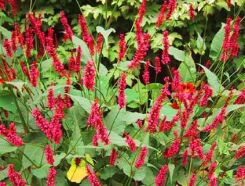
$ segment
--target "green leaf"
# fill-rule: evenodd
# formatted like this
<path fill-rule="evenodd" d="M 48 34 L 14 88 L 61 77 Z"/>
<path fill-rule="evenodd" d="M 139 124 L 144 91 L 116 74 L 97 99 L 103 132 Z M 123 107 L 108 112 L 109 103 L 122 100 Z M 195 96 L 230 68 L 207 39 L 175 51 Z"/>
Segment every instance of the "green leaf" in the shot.
<path fill-rule="evenodd" d="M 74 101 L 78 102 L 79 105 L 88 113 L 90 113 L 91 109 L 91 104 L 89 100 L 83 97 L 79 96 L 70 95 L 71 99 Z"/>
<path fill-rule="evenodd" d="M 3 179 L 8 178 L 8 168 L 5 169 L 0 171 L 0 181 L 5 180 Z"/>
<path fill-rule="evenodd" d="M 14 101 L 14 97 L 11 95 L 1 95 L 0 98 L 0 108 L 4 108 L 3 109 L 8 111 L 15 112 L 16 110 L 15 102 Z"/>
<path fill-rule="evenodd" d="M 104 120 L 105 125 L 107 129 L 107 130 L 111 130 L 110 129 L 118 134 L 122 134 L 123 133 L 126 126 L 126 122 L 124 120 L 126 112 L 125 109 L 119 109 L 119 108 L 116 104 L 107 115 Z"/>
<path fill-rule="evenodd" d="M 104 180 L 106 180 L 110 178 L 112 178 L 113 175 L 118 172 L 118 169 L 115 167 L 105 167 L 101 172 L 100 178 Z"/>
<path fill-rule="evenodd" d="M 134 180 L 138 181 L 142 181 L 146 176 L 146 167 L 144 166 L 139 169 L 136 169 L 135 173 L 133 179 L 134 177 Z"/>
<path fill-rule="evenodd" d="M 208 82 L 212 89 L 214 93 L 214 95 L 218 95 L 219 92 L 224 90 L 224 88 L 221 84 L 217 76 L 212 72 L 204 66 L 199 64 L 204 70 L 207 77 Z"/>
<path fill-rule="evenodd" d="M 175 109 L 174 109 L 169 105 L 163 105 L 162 109 L 161 109 L 160 113 L 162 117 L 164 116 L 168 117 L 167 118 L 166 117 L 167 121 L 169 121 L 175 116 L 178 111 Z"/>
<path fill-rule="evenodd" d="M 168 165 L 170 177 L 170 181 L 172 185 L 172 179 L 175 167 L 175 165 L 170 163 Z"/>
<path fill-rule="evenodd" d="M 180 61 L 184 61 L 185 59 L 185 52 L 176 48 L 171 46 L 169 49 L 169 54 L 173 56 L 176 60 Z"/>
<path fill-rule="evenodd" d="M 82 55 L 83 53 L 82 57 L 82 61 L 84 61 L 84 63 L 87 63 L 88 60 L 91 60 L 91 56 L 87 45 L 84 41 L 75 36 L 72 36 L 72 40 L 74 44 L 76 47 L 76 49 L 79 45 L 80 46 L 82 50 Z"/>
<path fill-rule="evenodd" d="M 24 155 L 22 159 L 22 168 L 25 169 L 28 167 L 33 165 L 33 162 L 35 165 L 39 165 L 40 164 L 42 160 L 42 156 L 44 152 L 44 148 L 42 148 L 41 149 L 40 144 L 36 144 L 28 143 L 27 145 L 26 143 L 23 153 Z"/>
<path fill-rule="evenodd" d="M 38 178 L 41 179 L 46 178 L 48 174 L 48 171 L 50 167 L 50 165 L 46 164 L 41 167 L 36 169 L 32 169 L 32 174 Z"/>
<path fill-rule="evenodd" d="M 199 50 L 200 54 L 204 54 L 206 49 L 206 45 L 203 39 L 198 32 L 198 37 L 196 43 L 197 47 Z"/>
<path fill-rule="evenodd" d="M 221 29 L 217 32 L 212 41 L 210 51 L 209 57 L 215 60 L 215 59 L 219 58 L 219 57 L 222 47 L 224 36 L 224 25 L 222 25 Z"/>
<path fill-rule="evenodd" d="M 83 141 L 80 128 L 79 123 L 79 121 L 78 121 L 76 116 L 74 112 L 73 115 L 73 122 L 74 120 L 73 131 L 72 136 L 70 142 L 69 149 L 68 151 L 75 155 L 83 156 L 85 153 L 85 149 L 83 147 L 84 144 Z"/>
<path fill-rule="evenodd" d="M 47 60 L 41 62 L 41 72 L 44 73 L 48 71 L 52 66 L 52 60 L 51 59 L 47 59 Z"/>
<path fill-rule="evenodd" d="M 155 177 L 152 171 L 149 167 L 146 167 L 145 172 L 145 173 L 147 176 L 146 175 L 142 181 L 143 184 L 149 186 L 153 184 L 155 179 Z"/>
<path fill-rule="evenodd" d="M 131 175 L 130 176 L 131 172 L 131 165 L 129 163 L 130 159 L 128 155 L 126 154 L 125 154 L 120 158 L 119 158 L 117 162 L 117 166 L 122 170 L 123 170 L 124 174 L 125 174 L 130 177 Z"/>
<path fill-rule="evenodd" d="M 22 92 L 23 87 L 26 83 L 26 82 L 19 80 L 15 80 L 17 81 L 6 82 L 6 84 L 10 85 L 18 89 L 20 93 L 21 92 Z"/>
<path fill-rule="evenodd" d="M 196 66 L 194 61 L 191 56 L 186 55 L 184 59 L 180 65 L 178 69 L 179 71 L 183 82 L 195 82 L 196 78 Z"/>
<path fill-rule="evenodd" d="M 128 125 L 134 123 L 139 120 L 144 120 L 146 116 L 146 115 L 141 113 L 135 112 L 128 112 L 130 111 L 126 112 L 126 115 L 124 115 L 123 119 L 126 123 Z"/>
<path fill-rule="evenodd" d="M 1 146 L 0 151 L 0 155 L 6 154 L 7 153 L 12 152 L 17 150 L 17 147 L 13 146 L 4 139 L 3 140 L 2 136 L 0 136 L 0 148 Z"/>
<path fill-rule="evenodd" d="M 108 38 L 111 33 L 113 32 L 114 34 L 116 32 L 115 29 L 111 28 L 107 30 L 106 30 L 102 27 L 101 26 L 97 26 L 96 29 L 97 32 L 102 34 L 104 38 L 107 49 L 109 48 L 108 42 Z"/>
<path fill-rule="evenodd" d="M 67 155 L 66 154 L 62 152 L 62 153 L 54 156 L 54 161 L 55 159 L 54 166 L 58 166 L 63 158 Z"/>
<path fill-rule="evenodd" d="M 126 142 L 125 142 L 124 138 L 123 138 L 119 135 L 116 133 L 112 131 L 109 137 L 110 137 L 110 140 L 112 144 L 120 146 L 126 146 Z"/>
<path fill-rule="evenodd" d="M 11 32 L 4 28 L 5 27 L 0 26 L 0 33 L 2 33 L 5 38 L 10 39 L 11 39 L 11 34 L 12 36 Z"/>

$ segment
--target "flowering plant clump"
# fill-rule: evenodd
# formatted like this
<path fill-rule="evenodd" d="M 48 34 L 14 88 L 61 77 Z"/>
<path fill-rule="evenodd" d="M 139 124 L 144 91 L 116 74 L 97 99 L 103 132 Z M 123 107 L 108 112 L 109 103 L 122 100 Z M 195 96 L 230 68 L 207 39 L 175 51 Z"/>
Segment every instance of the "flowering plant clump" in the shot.
<path fill-rule="evenodd" d="M 107 185 L 181 185 L 186 186 L 205 185 L 245 185 L 245 145 L 244 141 L 245 133 L 245 94 L 244 71 L 245 65 L 244 40 L 244 14 L 243 9 L 245 5 L 244 1 L 219 1 L 228 15 L 218 26 L 217 32 L 213 35 L 208 26 L 210 21 L 208 15 L 199 15 L 200 12 L 212 11 L 212 2 L 165 0 L 157 6 L 152 6 L 150 1 L 143 0 L 138 3 L 132 27 L 128 33 L 109 28 L 117 3 L 120 8 L 123 2 L 118 1 L 112 12 L 108 11 L 107 2 L 104 6 L 106 10 L 105 27 L 95 26 L 88 21 L 88 15 L 82 11 L 71 22 L 65 9 L 57 13 L 57 20 L 51 25 L 48 13 L 34 9 L 36 1 L 30 3 L 30 7 L 23 17 L 19 16 L 23 11 L 16 0 L 0 0 L 0 14 L 6 16 L 0 24 L 0 173 L 0 186 L 9 185 L 19 186 L 32 185 L 90 185 L 94 186 Z M 182 35 L 177 25 L 184 20 L 190 25 L 190 38 L 186 34 Z M 205 25 L 204 30 L 199 29 L 199 25 Z M 178 39 L 182 39 L 185 44 L 179 44 Z M 148 17 L 153 14 L 153 23 Z M 75 1 L 81 11 L 79 1 Z M 112 16 L 107 19 L 107 12 Z M 61 28 L 61 33 L 57 27 Z"/>

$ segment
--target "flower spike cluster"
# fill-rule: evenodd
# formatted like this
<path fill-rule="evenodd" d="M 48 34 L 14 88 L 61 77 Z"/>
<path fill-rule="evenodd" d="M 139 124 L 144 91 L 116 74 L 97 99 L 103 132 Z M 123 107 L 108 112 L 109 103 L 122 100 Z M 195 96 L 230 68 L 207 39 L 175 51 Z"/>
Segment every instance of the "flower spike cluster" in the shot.
<path fill-rule="evenodd" d="M 15 123 L 11 122 L 13 123 L 10 123 L 9 128 L 8 130 L 2 123 L 0 126 L 0 135 L 1 135 L 5 136 L 6 140 L 11 144 L 18 147 L 23 145 L 24 143 L 21 137 L 18 136 L 16 132 L 16 128 Z"/>
<path fill-rule="evenodd" d="M 106 145 L 108 145 L 110 142 L 109 138 L 108 133 L 105 127 L 102 119 L 102 115 L 100 109 L 98 101 L 94 101 L 94 102 L 91 107 L 91 111 L 87 121 L 89 127 L 91 127 L 95 128 L 96 132 L 95 137 L 94 135 L 95 139 L 93 140 L 97 141 L 93 144 L 97 144 L 98 139 L 99 139 Z"/>

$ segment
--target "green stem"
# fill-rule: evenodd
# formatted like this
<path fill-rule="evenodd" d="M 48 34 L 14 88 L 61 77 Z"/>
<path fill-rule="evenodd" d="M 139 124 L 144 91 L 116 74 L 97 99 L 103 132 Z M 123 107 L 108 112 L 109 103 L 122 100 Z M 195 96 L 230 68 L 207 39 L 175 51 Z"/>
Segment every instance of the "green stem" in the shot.
<path fill-rule="evenodd" d="M 10 90 L 13 97 L 14 97 L 14 101 L 18 111 L 20 118 L 22 122 L 22 123 L 25 133 L 28 133 L 29 131 L 27 123 L 26 124 L 25 120 L 23 116 L 20 108 L 16 97 L 13 91 L 13 89 Z"/>
<path fill-rule="evenodd" d="M 119 109 L 112 123 L 110 128 L 109 135 L 110 135 L 116 120 L 121 110 L 122 109 Z"/>

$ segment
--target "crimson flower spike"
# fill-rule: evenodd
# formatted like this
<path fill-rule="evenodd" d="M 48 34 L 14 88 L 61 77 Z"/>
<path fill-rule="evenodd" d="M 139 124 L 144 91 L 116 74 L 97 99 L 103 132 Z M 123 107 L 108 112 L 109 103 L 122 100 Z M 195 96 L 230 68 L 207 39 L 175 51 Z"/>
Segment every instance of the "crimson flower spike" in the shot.
<path fill-rule="evenodd" d="M 150 78 L 150 74 L 149 70 L 150 64 L 150 60 L 147 60 L 145 64 L 145 66 L 143 74 L 143 78 L 144 82 L 146 85 L 149 84 Z"/>
<path fill-rule="evenodd" d="M 125 89 L 127 85 L 126 82 L 126 75 L 127 77 L 126 73 L 122 73 L 118 84 L 118 104 L 120 109 L 125 108 L 126 106 L 126 100 Z"/>
<path fill-rule="evenodd" d="M 127 48 L 124 34 L 120 34 L 119 37 L 120 38 L 119 43 L 119 49 L 118 62 L 119 62 L 124 58 L 126 51 L 126 46 Z"/>
<path fill-rule="evenodd" d="M 100 54 L 102 50 L 103 44 L 103 35 L 100 33 L 99 32 L 97 39 L 96 50 L 98 54 Z"/>
<path fill-rule="evenodd" d="M 165 184 L 166 176 L 166 175 L 168 171 L 168 165 L 163 165 L 158 174 L 155 178 L 155 182 L 156 186 L 161 186 Z"/>
<path fill-rule="evenodd" d="M 156 22 L 156 27 L 159 28 L 160 28 L 160 27 L 162 24 L 164 20 L 164 15 L 167 9 L 167 7 L 168 5 L 166 0 L 164 0 L 164 2 L 160 10 L 160 12 Z"/>
<path fill-rule="evenodd" d="M 168 31 L 164 31 L 163 34 L 163 42 L 164 48 L 162 52 L 162 63 L 166 65 L 167 63 L 168 65 L 170 61 L 169 52 L 169 44 L 168 35 Z"/>
<path fill-rule="evenodd" d="M 192 2 L 189 6 L 189 15 L 191 20 L 193 20 L 195 17 L 195 12 Z"/>
<path fill-rule="evenodd" d="M 85 19 L 82 15 L 79 15 L 79 23 L 82 33 L 82 37 L 85 42 L 87 45 L 89 49 L 91 55 L 94 55 L 94 41 L 92 36 L 89 32 L 89 31 L 86 20 Z"/>
<path fill-rule="evenodd" d="M 86 65 L 84 69 L 83 79 L 83 83 L 85 87 L 89 90 L 93 91 L 94 90 L 95 80 L 96 71 L 94 66 L 94 62 L 91 60 L 89 60 Z"/>
<path fill-rule="evenodd" d="M 64 39 L 66 41 L 68 39 L 72 40 L 73 32 L 69 24 L 66 16 L 65 15 L 64 11 L 61 11 L 60 14 L 60 20 L 65 30 Z"/>

